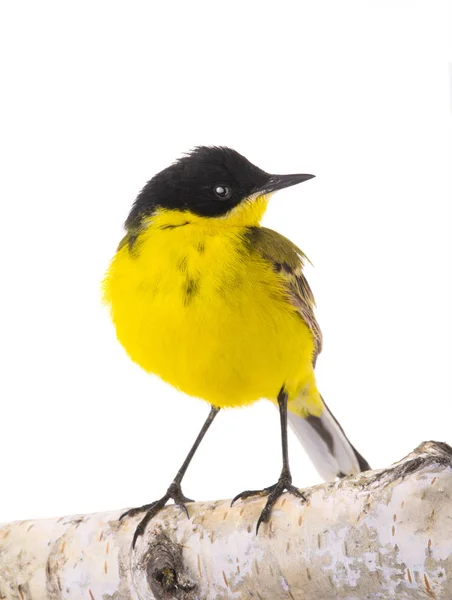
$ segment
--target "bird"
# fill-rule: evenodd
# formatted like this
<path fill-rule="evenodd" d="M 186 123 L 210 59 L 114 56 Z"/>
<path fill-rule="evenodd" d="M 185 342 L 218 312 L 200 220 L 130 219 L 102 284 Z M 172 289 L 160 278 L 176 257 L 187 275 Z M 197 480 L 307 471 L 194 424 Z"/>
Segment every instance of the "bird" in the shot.
<path fill-rule="evenodd" d="M 276 483 L 261 490 L 247 490 L 235 496 L 232 503 L 257 495 L 267 499 L 256 525 L 257 534 L 262 523 L 268 523 L 274 502 L 286 491 L 304 500 L 303 494 L 293 485 L 289 462 L 287 433 L 289 423 L 322 477 L 329 480 L 371 469 L 369 464 L 350 442 L 318 391 L 315 375 L 316 360 L 322 349 L 322 334 L 314 313 L 315 299 L 303 271 L 308 258 L 291 240 L 261 224 L 270 199 L 276 191 L 313 179 L 311 174 L 271 174 L 256 166 L 235 150 L 224 146 L 198 146 L 152 177 L 137 196 L 124 224 L 125 233 L 110 263 L 103 281 L 104 301 L 109 307 L 117 338 L 131 359 L 147 372 L 157 376 L 188 396 L 199 398 L 210 404 L 210 412 L 186 458 L 163 498 L 127 511 L 120 518 L 145 513 L 134 534 L 133 547 L 152 518 L 171 500 L 188 515 L 186 504 L 193 501 L 182 493 L 181 481 L 204 436 L 221 409 L 247 406 L 261 399 L 268 399 L 279 409 L 282 452 L 282 470 Z"/>

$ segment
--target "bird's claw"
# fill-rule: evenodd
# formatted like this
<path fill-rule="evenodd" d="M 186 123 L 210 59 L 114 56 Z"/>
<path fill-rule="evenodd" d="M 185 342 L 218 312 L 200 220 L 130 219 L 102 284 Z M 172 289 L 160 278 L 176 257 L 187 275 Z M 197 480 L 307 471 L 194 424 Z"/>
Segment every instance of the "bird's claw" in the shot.
<path fill-rule="evenodd" d="M 185 504 L 194 501 L 184 495 L 179 484 L 173 482 L 168 489 L 165 495 L 160 499 L 149 504 L 144 505 L 140 507 L 130 509 L 124 512 L 119 518 L 119 521 L 126 517 L 132 517 L 145 511 L 145 515 L 138 525 L 135 531 L 132 543 L 132 548 L 134 548 L 138 537 L 144 534 L 146 527 L 149 522 L 166 504 L 171 498 L 175 505 L 185 512 L 187 518 L 189 518 L 189 514 Z"/>
<path fill-rule="evenodd" d="M 240 493 L 235 496 L 232 500 L 230 506 L 232 507 L 238 499 L 239 500 L 244 500 L 252 496 L 264 496 L 269 494 L 274 486 L 270 486 L 270 487 L 262 489 L 263 490 L 247 490 Z"/>
<path fill-rule="evenodd" d="M 292 479 L 290 473 L 283 471 L 277 483 L 262 490 L 247 490 L 235 496 L 231 503 L 231 507 L 238 499 L 245 499 L 252 496 L 268 496 L 265 506 L 261 513 L 256 525 L 256 534 L 258 533 L 260 525 L 269 521 L 272 509 L 278 498 L 286 491 L 303 500 L 306 501 L 306 498 L 303 493 L 299 491 L 299 489 L 292 485 Z"/>

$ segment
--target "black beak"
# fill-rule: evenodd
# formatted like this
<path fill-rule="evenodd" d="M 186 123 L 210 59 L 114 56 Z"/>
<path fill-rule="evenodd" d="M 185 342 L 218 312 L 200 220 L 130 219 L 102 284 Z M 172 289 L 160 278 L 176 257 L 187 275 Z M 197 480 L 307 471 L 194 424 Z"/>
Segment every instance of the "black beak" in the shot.
<path fill-rule="evenodd" d="M 265 184 L 254 192 L 263 195 L 304 182 L 315 177 L 315 175 L 309 174 L 290 174 L 286 175 L 271 175 L 266 184 Z"/>

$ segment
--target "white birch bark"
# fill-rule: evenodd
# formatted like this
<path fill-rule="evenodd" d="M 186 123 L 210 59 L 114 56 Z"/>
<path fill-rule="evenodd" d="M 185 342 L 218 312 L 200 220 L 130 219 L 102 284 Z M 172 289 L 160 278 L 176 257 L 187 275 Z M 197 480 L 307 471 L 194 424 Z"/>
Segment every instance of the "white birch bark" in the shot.
<path fill-rule="evenodd" d="M 133 551 L 130 542 L 140 516 L 118 522 L 121 511 L 5 524 L 0 526 L 0 600 L 150 600 L 171 599 L 198 600 L 224 599 L 290 600 L 452 599 L 452 449 L 445 444 L 426 442 L 400 462 L 383 471 L 374 471 L 305 490 L 307 502 L 285 495 L 278 501 L 269 524 L 262 524 L 259 533 L 255 535 L 255 524 L 264 503 L 263 499 L 249 499 L 230 508 L 230 501 L 202 502 L 188 505 L 189 519 L 178 509 L 169 506 L 153 519 Z"/>

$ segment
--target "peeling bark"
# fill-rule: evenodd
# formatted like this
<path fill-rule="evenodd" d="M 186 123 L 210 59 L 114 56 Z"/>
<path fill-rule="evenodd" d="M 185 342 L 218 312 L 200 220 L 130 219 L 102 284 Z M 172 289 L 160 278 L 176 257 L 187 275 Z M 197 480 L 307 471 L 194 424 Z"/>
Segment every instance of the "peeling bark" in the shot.
<path fill-rule="evenodd" d="M 230 501 L 202 502 L 188 505 L 189 520 L 181 511 L 170 506 L 154 518 L 132 552 L 131 540 L 140 516 L 119 521 L 120 511 L 33 521 L 24 521 L 0 525 L 0 600 L 212 600 L 254 598 L 258 600 L 362 600 L 383 599 L 412 600 L 423 599 L 452 600 L 452 449 L 445 444 L 426 442 L 400 462 L 385 470 L 369 472 L 305 490 L 306 502 L 286 494 L 276 503 L 270 523 L 262 525 L 256 537 L 255 524 L 264 503 L 264 499 L 251 499 L 230 507 Z"/>

